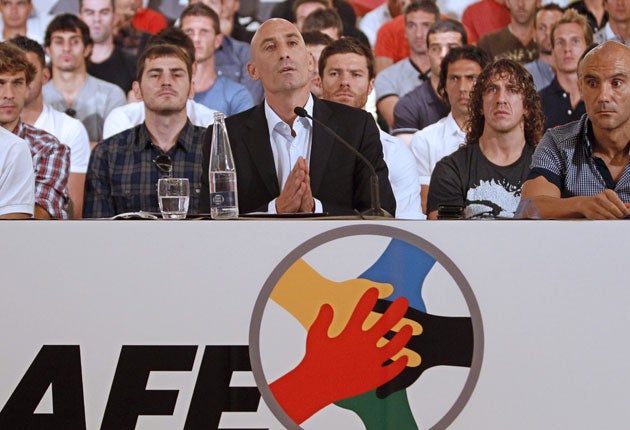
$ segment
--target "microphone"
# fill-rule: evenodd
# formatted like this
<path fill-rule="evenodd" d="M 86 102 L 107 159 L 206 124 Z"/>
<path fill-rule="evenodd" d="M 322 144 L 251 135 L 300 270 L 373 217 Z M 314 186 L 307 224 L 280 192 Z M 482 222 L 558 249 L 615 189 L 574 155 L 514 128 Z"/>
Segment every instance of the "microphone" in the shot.
<path fill-rule="evenodd" d="M 380 202 L 379 178 L 373 165 L 367 158 L 329 127 L 321 121 L 314 118 L 303 108 L 298 106 L 294 108 L 294 113 L 300 117 L 309 119 L 321 126 L 337 140 L 342 143 L 345 147 L 358 157 L 363 163 L 367 165 L 371 172 L 371 208 L 360 215 L 380 217 L 393 217 L 389 213 L 382 208 Z"/>

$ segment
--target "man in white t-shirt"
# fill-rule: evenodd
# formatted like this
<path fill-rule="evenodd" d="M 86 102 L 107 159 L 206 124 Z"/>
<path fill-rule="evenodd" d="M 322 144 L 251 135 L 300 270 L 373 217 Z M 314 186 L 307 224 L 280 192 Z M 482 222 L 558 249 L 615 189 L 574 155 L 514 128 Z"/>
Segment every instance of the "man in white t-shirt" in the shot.
<path fill-rule="evenodd" d="M 33 162 L 28 144 L 22 139 L 0 126 L 0 219 L 32 218 L 35 203 Z"/>
<path fill-rule="evenodd" d="M 425 213 L 431 175 L 436 163 L 459 148 L 465 141 L 465 125 L 469 117 L 468 108 L 470 93 L 478 75 L 490 61 L 490 57 L 480 48 L 470 45 L 454 48 L 446 55 L 441 64 L 439 80 L 437 91 L 439 95 L 450 107 L 451 111 L 447 116 L 415 133 L 411 139 L 410 146 L 416 160 L 421 187 L 422 208 Z"/>
<path fill-rule="evenodd" d="M 68 191 L 73 204 L 73 218 L 81 218 L 85 177 L 90 155 L 89 139 L 86 129 L 80 121 L 54 109 L 43 102 L 42 86 L 50 80 L 50 72 L 45 66 L 45 56 L 43 48 L 35 41 L 19 35 L 9 41 L 25 51 L 28 59 L 35 68 L 36 74 L 30 85 L 25 106 L 21 114 L 21 121 L 52 134 L 63 144 L 71 148 L 70 161 L 70 172 L 68 180 Z"/>

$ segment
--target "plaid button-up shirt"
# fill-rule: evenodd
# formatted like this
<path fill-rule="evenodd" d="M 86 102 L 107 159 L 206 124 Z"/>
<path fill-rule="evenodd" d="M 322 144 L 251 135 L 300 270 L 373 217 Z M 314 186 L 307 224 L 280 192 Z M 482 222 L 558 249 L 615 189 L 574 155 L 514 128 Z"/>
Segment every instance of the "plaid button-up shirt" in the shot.
<path fill-rule="evenodd" d="M 53 219 L 68 219 L 67 207 L 69 200 L 67 186 L 70 162 L 70 149 L 58 141 L 56 137 L 44 131 L 19 121 L 14 134 L 28 142 L 33 160 L 35 179 L 35 203 L 48 212 Z"/>
<path fill-rule="evenodd" d="M 158 156 L 165 154 L 160 148 L 152 144 L 148 131 L 144 123 L 113 136 L 98 144 L 92 151 L 86 178 L 83 213 L 84 218 L 103 218 L 126 212 L 144 211 L 159 212 L 158 200 L 156 187 L 158 179 L 165 176 L 152 161 Z M 188 178 L 190 183 L 190 195 L 189 214 L 199 213 L 199 197 L 201 188 L 202 156 L 202 145 L 205 128 L 194 126 L 188 121 L 180 133 L 176 143 L 166 154 L 172 159 L 172 177 Z"/>

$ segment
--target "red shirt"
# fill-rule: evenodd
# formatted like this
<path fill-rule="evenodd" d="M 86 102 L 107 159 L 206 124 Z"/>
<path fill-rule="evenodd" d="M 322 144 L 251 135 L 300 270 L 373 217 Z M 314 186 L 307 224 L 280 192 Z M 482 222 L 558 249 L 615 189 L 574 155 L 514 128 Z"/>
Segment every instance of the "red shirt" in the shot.
<path fill-rule="evenodd" d="M 498 3 L 494 0 L 482 0 L 468 6 L 463 13 L 461 22 L 466 26 L 470 44 L 475 44 L 482 35 L 488 33 L 496 31 L 505 27 L 510 23 L 511 19 L 510 13 L 506 6 Z"/>
<path fill-rule="evenodd" d="M 392 58 L 394 63 L 408 57 L 410 53 L 410 49 L 405 34 L 405 26 L 404 15 L 399 15 L 382 25 L 378 31 L 374 48 L 374 53 L 375 57 L 387 57 Z"/>
<path fill-rule="evenodd" d="M 168 26 L 166 18 L 160 12 L 147 8 L 140 8 L 133 18 L 132 24 L 136 29 L 148 32 L 152 34 L 155 34 Z"/>

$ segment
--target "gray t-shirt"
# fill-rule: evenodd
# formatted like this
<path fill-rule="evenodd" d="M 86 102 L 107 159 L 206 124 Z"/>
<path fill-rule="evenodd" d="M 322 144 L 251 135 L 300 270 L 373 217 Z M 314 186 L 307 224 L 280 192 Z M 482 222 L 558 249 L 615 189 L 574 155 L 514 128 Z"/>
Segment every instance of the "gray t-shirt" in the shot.
<path fill-rule="evenodd" d="M 451 205 L 464 206 L 464 218 L 471 218 L 487 215 L 493 217 L 513 217 L 520 200 L 522 185 L 527 178 L 532 155 L 534 148 L 530 145 L 525 145 L 521 157 L 515 162 L 508 166 L 498 166 L 489 161 L 481 151 L 478 143 L 465 145 L 452 154 L 444 158 L 437 163 L 431 177 L 427 205 L 428 213 L 437 210 L 439 205 Z"/>
<path fill-rule="evenodd" d="M 409 58 L 405 58 L 380 72 L 376 77 L 374 87 L 377 102 L 391 95 L 401 97 L 425 82 L 428 76 L 424 74 L 415 67 Z M 420 79 L 421 73 L 424 79 Z"/>
<path fill-rule="evenodd" d="M 102 140 L 104 120 L 111 110 L 126 103 L 126 97 L 123 91 L 116 85 L 107 82 L 89 75 L 88 74 L 85 83 L 78 94 L 72 105 L 68 105 L 63 96 L 56 87 L 53 80 L 49 81 L 42 89 L 45 104 L 48 104 L 58 111 L 65 112 L 69 114 L 75 112 L 72 116 L 81 121 L 87 130 L 90 142 L 98 142 Z"/>

